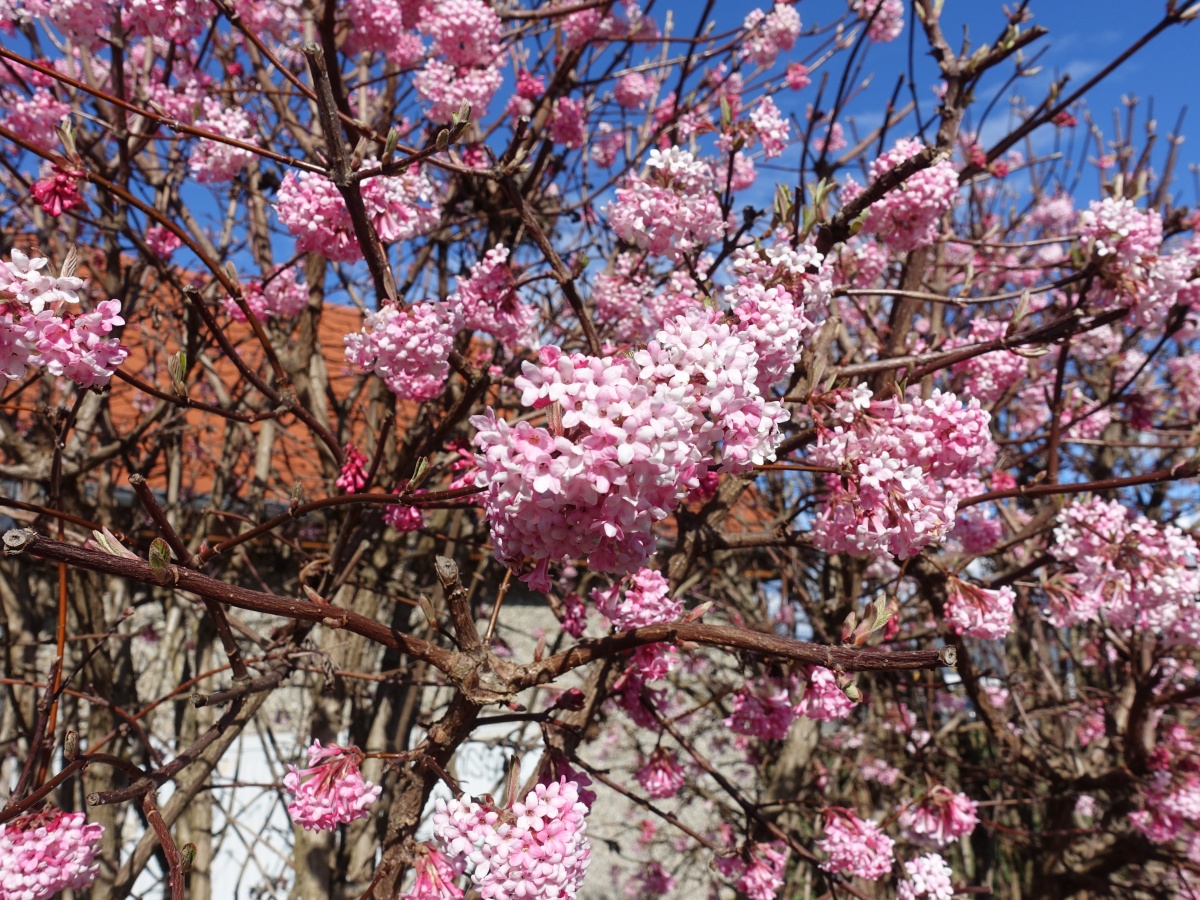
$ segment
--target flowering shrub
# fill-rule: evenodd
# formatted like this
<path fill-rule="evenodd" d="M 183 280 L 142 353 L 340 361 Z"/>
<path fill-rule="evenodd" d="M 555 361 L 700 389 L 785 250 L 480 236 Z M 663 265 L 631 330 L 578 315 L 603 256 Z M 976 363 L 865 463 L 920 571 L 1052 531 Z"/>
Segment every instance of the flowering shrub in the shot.
<path fill-rule="evenodd" d="M 1175 177 L 1196 153 L 1128 99 L 1116 135 L 1086 98 L 1122 67 L 1098 64 L 1085 85 L 1039 81 L 1043 3 L 956 7 L 933 0 L 783 0 L 762 6 L 464 0 L 60 0 L 0 0 L 0 492 L 4 713 L 0 717 L 0 897 L 101 896 L 493 897 L 821 896 L 939 900 L 965 895 L 1194 897 L 1200 890 L 1199 669 L 1200 219 Z M 1122 10 L 1129 48 L 1171 46 L 1200 5 L 1183 0 Z M 880 67 L 909 56 L 902 79 Z"/>

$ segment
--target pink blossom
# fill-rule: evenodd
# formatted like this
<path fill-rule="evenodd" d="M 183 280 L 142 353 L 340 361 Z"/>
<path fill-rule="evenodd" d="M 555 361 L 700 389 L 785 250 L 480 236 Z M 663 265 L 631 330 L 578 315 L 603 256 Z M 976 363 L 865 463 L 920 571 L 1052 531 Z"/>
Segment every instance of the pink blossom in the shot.
<path fill-rule="evenodd" d="M 742 855 L 719 857 L 716 862 L 718 870 L 727 878 L 736 878 L 735 888 L 752 900 L 775 900 L 782 885 L 788 857 L 788 847 L 782 840 L 768 843 L 752 843 Z"/>
<path fill-rule="evenodd" d="M 471 268 L 467 277 L 459 280 L 456 292 L 448 298 L 447 303 L 463 319 L 463 328 L 487 332 L 506 347 L 516 347 L 528 343 L 537 317 L 537 308 L 520 300 L 512 267 L 509 263 L 509 249 L 502 245 L 497 245 Z"/>
<path fill-rule="evenodd" d="M 558 99 L 555 103 L 549 127 L 549 135 L 552 142 L 563 145 L 571 149 L 578 149 L 584 146 L 586 139 L 586 110 L 584 101 L 564 97 Z"/>
<path fill-rule="evenodd" d="M 625 186 L 617 189 L 616 199 L 606 207 L 611 226 L 618 237 L 651 253 L 677 260 L 684 254 L 704 246 L 720 238 L 725 229 L 716 195 L 711 168 L 685 151 L 672 147 L 669 151 L 652 150 L 643 176 L 631 175 Z"/>
<path fill-rule="evenodd" d="M 31 186 L 31 193 L 45 214 L 56 217 L 73 208 L 87 205 L 78 187 L 79 180 L 85 173 L 72 170 L 65 170 L 56 165 L 52 165 L 49 173 Z"/>
<path fill-rule="evenodd" d="M 979 823 L 975 802 L 962 793 L 955 793 L 942 786 L 937 786 L 917 803 L 911 804 L 900 813 L 899 822 L 915 839 L 930 841 L 939 847 L 943 847 L 971 833 Z"/>
<path fill-rule="evenodd" d="M 362 332 L 345 335 L 347 361 L 380 376 L 394 393 L 403 399 L 426 400 L 438 396 L 449 374 L 449 357 L 455 336 L 461 327 L 461 319 L 444 303 L 415 303 L 405 308 L 390 304 L 365 317 Z"/>
<path fill-rule="evenodd" d="M 786 70 L 785 78 L 785 82 L 788 88 L 792 90 L 800 90 L 810 85 L 811 81 L 808 68 L 801 63 L 795 62 L 789 64 Z"/>
<path fill-rule="evenodd" d="M 876 402 L 864 384 L 850 394 L 840 396 L 832 416 L 837 424 L 831 429 L 819 426 L 817 444 L 808 457 L 813 464 L 835 467 L 839 474 L 824 476 L 831 495 L 819 513 L 813 542 L 824 551 L 878 556 L 889 553 L 902 559 L 933 543 L 942 541 L 954 523 L 958 499 L 955 482 L 996 457 L 988 426 L 990 417 L 973 398 L 967 405 L 935 389 L 928 401 L 918 397 L 902 402 L 896 397 Z"/>
<path fill-rule="evenodd" d="M 538 784 L 524 799 L 503 810 L 486 801 L 482 804 L 466 799 L 438 800 L 433 818 L 434 837 L 452 864 L 473 864 L 472 882 L 483 897 L 533 897 L 537 896 L 576 897 L 590 861 L 590 843 L 586 835 L 587 806 L 580 799 L 579 784 L 563 777 L 550 784 Z"/>
<path fill-rule="evenodd" d="M 255 159 L 253 152 L 222 142 L 200 138 L 187 163 L 199 183 L 213 183 L 230 181 Z M 250 144 L 259 144 L 259 138 L 254 132 L 253 122 L 245 110 L 239 106 L 223 108 L 218 100 L 206 98 L 204 102 L 204 116 L 196 125 L 209 132 Z"/>
<path fill-rule="evenodd" d="M 361 490 L 366 483 L 367 475 L 366 465 L 370 460 L 352 445 L 348 443 L 344 448 L 344 454 L 345 460 L 339 476 L 335 482 L 336 486 L 345 490 L 348 495 Z"/>
<path fill-rule="evenodd" d="M 56 151 L 59 144 L 56 128 L 70 113 L 69 105 L 59 100 L 46 87 L 38 87 L 27 97 L 4 91 L 3 114 L 0 118 L 0 123 L 18 137 L 45 151 Z"/>
<path fill-rule="evenodd" d="M 847 716 L 853 711 L 855 704 L 838 686 L 835 674 L 829 669 L 819 666 L 813 666 L 809 671 L 803 697 L 794 710 L 797 715 L 820 721 L 829 721 Z"/>
<path fill-rule="evenodd" d="M 163 258 L 167 258 L 182 245 L 181 239 L 168 228 L 161 226 L 151 226 L 146 231 L 144 239 L 150 251 Z"/>
<path fill-rule="evenodd" d="M 275 210 L 282 223 L 296 240 L 296 249 L 300 252 L 314 252 L 338 262 L 352 262 L 362 259 L 362 252 L 354 232 L 352 222 L 341 195 L 333 183 L 322 175 L 305 171 L 287 173 L 277 194 Z M 440 213 L 433 184 L 416 166 L 411 166 L 400 175 L 369 178 L 361 183 L 362 196 L 368 212 L 381 239 L 389 242 L 407 240 L 424 233 L 435 225 Z M 378 163 L 369 158 L 363 161 L 363 168 L 372 168 Z"/>
<path fill-rule="evenodd" d="M 658 84 L 652 77 L 648 77 L 639 72 L 629 72 L 619 78 L 614 88 L 613 95 L 617 103 L 625 109 L 644 109 L 657 90 Z"/>
<path fill-rule="evenodd" d="M 746 17 L 742 25 L 746 33 L 740 53 L 743 57 L 764 68 L 772 66 L 780 53 L 791 49 L 800 33 L 801 20 L 793 5 L 777 3 L 769 14 L 759 9 L 752 10 Z"/>
<path fill-rule="evenodd" d="M 725 471 L 744 471 L 771 455 L 784 414 L 776 402 L 763 400 L 755 386 L 755 354 L 714 312 L 696 308 L 666 324 L 643 350 L 615 359 L 563 354 L 555 347 L 543 347 L 539 366 L 527 362 L 516 381 L 524 406 L 551 411 L 553 432 L 522 421 L 511 427 L 492 413 L 474 418 L 480 466 L 479 485 L 488 488 L 484 500 L 498 557 L 513 569 L 532 558 L 535 570 L 524 577 L 535 589 L 548 590 L 548 563 L 568 557 L 586 556 L 593 570 L 626 574 L 643 565 L 655 548 L 651 527 L 666 517 L 698 482 L 698 468 L 719 455 Z"/>
<path fill-rule="evenodd" d="M 483 0 L 431 0 L 416 19 L 415 25 L 432 40 L 432 51 L 457 66 L 467 67 L 488 64 L 502 52 L 499 46 L 503 31 L 503 23 L 491 6 Z"/>
<path fill-rule="evenodd" d="M 790 124 L 781 114 L 771 97 L 763 97 L 749 114 L 750 124 L 761 142 L 767 159 L 775 158 L 781 155 L 786 147 L 790 136 Z"/>
<path fill-rule="evenodd" d="M 829 808 L 825 810 L 825 835 L 815 846 L 829 858 L 819 865 L 826 871 L 834 874 L 843 873 L 873 881 L 886 877 L 891 871 L 894 860 L 893 853 L 894 841 L 883 833 L 875 822 L 860 820 L 851 809 Z"/>
<path fill-rule="evenodd" d="M 591 596 L 600 612 L 608 618 L 616 628 L 622 630 L 677 620 L 682 612 L 682 602 L 670 598 L 668 581 L 659 573 L 651 569 L 642 568 L 632 575 L 628 587 L 620 582 L 607 591 L 593 589 Z"/>
<path fill-rule="evenodd" d="M 1048 552 L 1068 568 L 1050 597 L 1049 619 L 1057 628 L 1101 618 L 1113 627 L 1124 630 L 1132 629 L 1159 634 L 1169 642 L 1194 646 L 1200 643 L 1200 626 L 1195 611 L 1200 588 L 1200 570 L 1195 567 L 1198 551 L 1195 540 L 1173 525 L 1162 526 L 1142 516 L 1134 517 L 1117 501 L 1106 502 L 1095 497 L 1064 508 Z"/>
<path fill-rule="evenodd" d="M 458 860 L 458 866 L 453 865 L 435 844 L 424 842 L 416 846 L 414 854 L 413 867 L 415 874 L 414 882 L 409 891 L 401 895 L 400 900 L 462 900 L 464 893 L 454 882 L 455 878 L 461 874 L 464 861 Z"/>
<path fill-rule="evenodd" d="M 950 160 L 941 159 L 911 175 L 900 187 L 891 191 L 869 208 L 863 230 L 874 234 L 894 252 L 906 252 L 932 243 L 936 239 L 941 217 L 953 207 L 958 197 L 958 175 Z M 923 145 L 917 140 L 901 139 L 886 153 L 869 166 L 871 183 L 876 181 L 900 163 L 923 151 Z M 847 202 L 861 189 L 849 178 L 842 192 L 843 202 Z"/>
<path fill-rule="evenodd" d="M 904 864 L 907 878 L 899 882 L 897 889 L 897 900 L 952 900 L 954 893 L 951 869 L 939 854 L 929 853 L 918 857 Z"/>
<path fill-rule="evenodd" d="M 0 828 L 0 896 L 14 900 L 48 900 L 63 891 L 80 891 L 91 887 L 99 872 L 99 865 L 95 860 L 104 829 L 99 823 L 86 823 L 86 814 L 82 812 L 69 813 L 49 808 L 13 819 Z"/>
<path fill-rule="evenodd" d="M 424 518 L 420 507 L 403 503 L 388 505 L 382 515 L 383 521 L 391 527 L 402 533 L 417 531 L 424 527 Z M 402 494 L 408 487 L 409 482 L 405 481 L 397 487 L 393 493 Z M 413 491 L 413 496 L 421 495 L 424 491 Z"/>
<path fill-rule="evenodd" d="M 762 678 L 748 682 L 732 696 L 733 714 L 724 720 L 725 725 L 733 731 L 765 740 L 783 740 L 796 716 L 796 711 L 791 701 L 788 689 L 776 679 Z"/>
<path fill-rule="evenodd" d="M 307 285 L 299 281 L 297 268 L 291 267 L 277 271 L 267 282 L 252 281 L 247 284 L 243 292 L 243 299 L 258 320 L 262 321 L 277 316 L 294 319 L 308 304 L 309 289 Z M 244 322 L 247 317 L 232 298 L 227 297 L 222 305 L 235 321 Z"/>
<path fill-rule="evenodd" d="M 634 877 L 634 881 L 626 890 L 627 896 L 640 897 L 663 897 L 672 895 L 676 888 L 676 880 L 660 863 L 652 861 L 644 865 Z"/>
<path fill-rule="evenodd" d="M 675 754 L 660 747 L 655 750 L 648 761 L 636 772 L 635 777 L 650 798 L 663 798 L 674 797 L 683 785 L 685 780 L 683 768 L 679 765 Z"/>
<path fill-rule="evenodd" d="M 458 113 L 464 102 L 470 105 L 472 118 L 477 120 L 486 115 L 488 105 L 503 82 L 502 69 L 503 53 L 490 64 L 478 67 L 457 67 L 439 59 L 431 59 L 414 75 L 413 83 L 426 108 L 429 118 L 435 123 L 449 123 L 454 115 Z"/>
<path fill-rule="evenodd" d="M 857 14 L 860 20 L 869 21 L 868 38 L 875 43 L 884 43 L 893 41 L 902 33 L 904 25 L 903 15 L 905 6 L 902 0 L 850 0 L 850 9 Z"/>
<path fill-rule="evenodd" d="M 613 165 L 625 146 L 625 136 L 623 132 L 613 130 L 612 125 L 607 122 L 601 122 L 596 130 L 589 153 L 590 158 L 598 165 L 606 169 Z"/>
<path fill-rule="evenodd" d="M 968 637 L 995 640 L 1003 639 L 1011 632 L 1015 594 L 1011 587 L 1006 585 L 996 590 L 988 590 L 956 578 L 950 578 L 944 610 L 946 619 L 957 634 Z"/>
<path fill-rule="evenodd" d="M 346 0 L 345 10 L 352 27 L 343 48 L 349 54 L 381 52 L 393 64 L 401 68 L 411 68 L 418 64 L 426 52 L 421 39 L 413 30 L 421 16 L 423 4 L 420 0 Z"/>
<path fill-rule="evenodd" d="M 287 807 L 292 820 L 307 830 L 333 830 L 338 824 L 346 824 L 369 815 L 368 807 L 378 800 L 382 787 L 363 780 L 359 767 L 364 757 L 361 751 L 354 747 L 322 746 L 319 740 L 314 740 L 308 751 L 309 768 L 303 769 L 290 765 L 284 779 L 284 787 L 296 797 Z"/>

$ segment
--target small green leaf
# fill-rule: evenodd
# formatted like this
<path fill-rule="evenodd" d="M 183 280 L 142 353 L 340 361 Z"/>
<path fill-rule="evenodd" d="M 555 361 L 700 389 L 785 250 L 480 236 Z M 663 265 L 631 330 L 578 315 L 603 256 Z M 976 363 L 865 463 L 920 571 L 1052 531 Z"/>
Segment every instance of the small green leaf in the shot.
<path fill-rule="evenodd" d="M 149 553 L 149 560 L 152 570 L 158 573 L 166 573 L 171 563 L 170 548 L 162 538 L 155 538 L 151 545 Z"/>

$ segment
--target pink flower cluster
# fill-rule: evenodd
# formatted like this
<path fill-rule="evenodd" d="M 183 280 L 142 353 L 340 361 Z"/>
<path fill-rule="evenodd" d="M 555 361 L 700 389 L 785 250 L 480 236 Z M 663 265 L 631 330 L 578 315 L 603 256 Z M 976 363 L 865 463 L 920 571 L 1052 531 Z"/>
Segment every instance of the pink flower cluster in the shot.
<path fill-rule="evenodd" d="M 750 736 L 767 741 L 784 740 L 796 715 L 795 707 L 791 699 L 788 687 L 775 678 L 765 677 L 749 681 L 732 696 L 732 714 L 724 720 L 724 724 L 733 732 Z"/>
<path fill-rule="evenodd" d="M 860 20 L 869 22 L 868 37 L 872 42 L 883 43 L 894 41 L 902 32 L 904 25 L 904 12 L 905 4 L 900 0 L 849 0 L 850 10 L 858 15 Z"/>
<path fill-rule="evenodd" d="M 852 810 L 832 807 L 825 810 L 825 835 L 815 846 L 829 858 L 819 865 L 826 871 L 835 874 L 844 873 L 874 882 L 890 874 L 894 861 L 894 841 L 885 835 L 875 822 L 861 820 Z"/>
<path fill-rule="evenodd" d="M 584 101 L 564 97 L 558 99 L 555 103 L 549 126 L 549 136 L 553 143 L 560 144 L 570 149 L 579 149 L 584 146 L 586 139 L 586 127 L 587 117 Z"/>
<path fill-rule="evenodd" d="M 653 255 L 664 256 L 673 261 L 720 238 L 726 231 L 716 193 L 713 175 L 708 164 L 695 158 L 690 152 L 673 147 L 665 151 L 651 150 L 644 176 L 631 175 L 625 185 L 617 189 L 616 199 L 605 208 L 613 231 L 622 239 Z"/>
<path fill-rule="evenodd" d="M 63 891 L 79 891 L 88 889 L 97 877 L 99 866 L 94 859 L 105 828 L 97 823 L 86 823 L 86 814 L 82 812 L 68 813 L 54 808 L 12 819 L 0 828 L 0 896 L 7 900 L 48 900 Z"/>
<path fill-rule="evenodd" d="M 952 900 L 954 892 L 951 869 L 940 855 L 935 853 L 927 853 L 904 864 L 907 877 L 899 882 L 897 889 L 897 900 Z"/>
<path fill-rule="evenodd" d="M 389 62 L 401 68 L 412 68 L 424 57 L 425 49 L 419 36 L 414 30 L 425 5 L 419 0 L 346 0 L 345 10 L 352 27 L 346 39 L 343 49 L 350 54 L 382 52 Z"/>
<path fill-rule="evenodd" d="M 433 818 L 434 837 L 452 863 L 472 865 L 471 881 L 483 898 L 538 897 L 576 898 L 590 860 L 590 843 L 586 835 L 587 806 L 581 800 L 579 784 L 564 777 L 550 784 L 537 784 L 522 802 L 514 802 L 509 809 L 499 809 L 485 799 L 483 805 L 467 799 L 438 800 Z"/>
<path fill-rule="evenodd" d="M 208 20 L 206 5 L 202 0 L 124 0 L 121 4 L 124 13 L 123 25 L 133 33 L 146 38 L 165 38 L 182 43 L 195 36 Z"/>
<path fill-rule="evenodd" d="M 1048 617 L 1057 628 L 1101 619 L 1116 629 L 1154 632 L 1173 644 L 1200 645 L 1200 622 L 1196 612 L 1200 589 L 1200 570 L 1197 566 L 1197 542 L 1174 525 L 1163 526 L 1143 516 L 1134 517 L 1118 502 L 1094 498 L 1071 505 L 1062 510 L 1049 553 L 1072 570 L 1062 577 L 1066 588 L 1052 593 Z"/>
<path fill-rule="evenodd" d="M 0 91 L 0 109 L 4 110 L 0 118 L 0 123 L 20 138 L 46 151 L 57 151 L 59 143 L 56 127 L 71 113 L 69 105 L 59 100 L 45 87 L 37 87 L 30 96 L 26 97 L 11 91 Z"/>
<path fill-rule="evenodd" d="M 373 372 L 383 378 L 390 390 L 402 399 L 427 400 L 439 395 L 449 374 L 449 358 L 455 336 L 462 326 L 461 320 L 445 302 L 416 303 L 404 308 L 388 304 L 378 311 L 365 317 L 363 331 L 345 336 L 346 360 L 362 369 Z"/>
<path fill-rule="evenodd" d="M 338 477 L 335 482 L 336 486 L 343 489 L 348 494 L 357 493 L 366 483 L 368 458 L 353 445 L 348 443 L 344 448 L 344 455 L 345 461 Z"/>
<path fill-rule="evenodd" d="M 628 343 L 644 343 L 655 335 L 666 323 L 699 303 L 701 291 L 689 273 L 674 267 L 662 281 L 652 277 L 640 255 L 635 253 L 620 253 L 615 259 L 612 273 L 598 273 L 593 281 L 591 298 L 598 323 L 610 332 L 617 341 Z M 707 257 L 702 257 L 697 266 L 698 273 L 707 272 Z"/>
<path fill-rule="evenodd" d="M 802 347 L 825 319 L 833 283 L 823 265 L 823 257 L 807 243 L 794 248 L 784 240 L 774 246 L 763 249 L 748 247 L 735 250 L 732 268 L 737 280 L 725 291 L 725 298 L 740 324 L 739 330 L 753 345 L 758 357 L 756 386 L 766 396 L 772 388 L 790 378 Z"/>
<path fill-rule="evenodd" d="M 829 721 L 847 716 L 853 711 L 855 704 L 838 685 L 835 672 L 820 666 L 813 666 L 809 671 L 803 697 L 795 708 L 795 714 L 820 721 Z"/>
<path fill-rule="evenodd" d="M 487 489 L 484 499 L 498 558 L 515 569 L 532 557 L 536 570 L 524 578 L 538 590 L 548 589 L 547 567 L 550 561 L 585 555 L 594 570 L 626 574 L 643 565 L 655 549 L 652 526 L 670 514 L 682 496 L 699 485 L 699 473 L 719 457 L 724 471 L 744 472 L 772 455 L 785 414 L 777 402 L 765 400 L 756 388 L 756 354 L 714 311 L 694 308 L 665 325 L 653 341 L 630 356 L 608 359 L 542 348 L 539 366 L 528 362 L 515 382 L 525 407 L 548 410 L 552 430 L 498 420 L 493 412 L 472 419 L 480 452 L 478 485 Z"/>
<path fill-rule="evenodd" d="M 676 755 L 672 752 L 659 747 L 653 753 L 649 759 L 635 774 L 635 778 L 649 797 L 658 799 L 674 797 L 682 787 L 685 780 L 683 768 L 679 765 Z"/>
<path fill-rule="evenodd" d="M 314 252 L 336 262 L 354 262 L 363 258 L 349 214 L 341 195 L 331 180 L 317 173 L 289 171 L 278 191 L 275 209 L 281 222 L 295 239 L 297 252 Z M 362 196 L 368 213 L 381 239 L 387 242 L 408 240 L 427 231 L 437 223 L 440 212 L 434 185 L 426 175 L 414 165 L 399 175 L 368 178 L 361 183 Z M 374 168 L 377 160 L 368 158 L 363 161 L 363 168 Z"/>
<path fill-rule="evenodd" d="M 979 823 L 976 803 L 962 793 L 955 793 L 939 785 L 919 801 L 906 807 L 899 817 L 900 825 L 916 840 L 929 842 L 942 847 L 970 834 Z"/>
<path fill-rule="evenodd" d="M 613 92 L 614 98 L 619 105 L 627 109 L 644 109 L 657 90 L 658 85 L 653 77 L 648 77 L 639 72 L 629 72 L 618 79 Z"/>
<path fill-rule="evenodd" d="M 770 13 L 765 13 L 760 9 L 753 10 L 744 18 L 743 27 L 746 33 L 740 52 L 742 57 L 759 66 L 768 68 L 774 64 L 779 54 L 792 49 L 801 29 L 801 19 L 794 6 L 777 2 Z"/>
<path fill-rule="evenodd" d="M 1188 838 L 1190 845 L 1195 846 L 1200 824 L 1200 759 L 1195 742 L 1183 725 L 1173 725 L 1165 729 L 1150 761 L 1152 770 L 1148 783 L 1143 789 L 1145 808 L 1128 814 L 1133 825 L 1150 840 L 1156 843 L 1167 843 L 1182 837 Z"/>
<path fill-rule="evenodd" d="M 245 302 L 260 322 L 273 317 L 293 318 L 302 312 L 308 301 L 308 285 L 298 280 L 298 268 L 290 267 L 278 271 L 264 283 L 256 280 L 248 283 L 243 292 Z M 228 296 L 222 305 L 235 321 L 243 322 L 247 319 L 239 306 Z"/>
<path fill-rule="evenodd" d="M 110 335 L 114 328 L 124 324 L 118 300 L 100 301 L 90 313 L 71 313 L 66 307 L 80 303 L 78 292 L 84 285 L 83 280 L 73 276 L 52 277 L 43 271 L 49 261 L 45 258 L 31 257 L 14 248 L 7 263 L 0 259 L 0 293 L 10 294 L 13 299 L 0 302 L 0 375 L 12 381 L 23 376 L 28 367 L 43 367 L 54 376 L 66 376 L 85 389 L 107 384 L 113 372 L 128 357 L 128 350 Z"/>
<path fill-rule="evenodd" d="M 462 874 L 465 860 L 456 860 L 457 865 L 451 863 L 437 846 L 427 841 L 416 845 L 413 866 L 415 874 L 414 882 L 410 889 L 401 896 L 400 900 L 462 900 L 464 893 L 455 883 L 455 878 Z"/>
<path fill-rule="evenodd" d="M 945 617 L 956 633 L 967 637 L 994 640 L 1004 639 L 1011 631 L 1015 598 L 1015 593 L 1011 587 L 1006 585 L 996 590 L 988 590 L 951 576 L 948 582 L 948 588 L 944 611 Z"/>
<path fill-rule="evenodd" d="M 749 120 L 754 133 L 762 143 L 765 157 L 771 159 L 782 155 L 790 136 L 790 124 L 782 115 L 772 99 L 768 96 L 761 99 L 750 113 Z"/>
<path fill-rule="evenodd" d="M 964 393 L 985 404 L 997 402 L 1015 385 L 1027 376 L 1029 367 L 1028 361 L 1018 354 L 1005 349 L 982 354 L 953 365 L 950 371 L 965 378 Z M 943 347 L 950 349 L 993 340 L 1004 337 L 1008 326 L 1007 322 L 988 319 L 972 319 L 968 335 L 949 339 Z"/>
<path fill-rule="evenodd" d="M 830 495 L 819 513 L 813 531 L 814 545 L 827 552 L 906 558 L 943 539 L 955 521 L 958 497 L 953 488 L 953 479 L 961 479 L 994 460 L 996 449 L 989 432 L 990 417 L 975 398 L 963 405 L 954 395 L 934 390 L 931 398 L 873 400 L 865 383 L 839 400 L 833 412 L 834 429 L 819 424 L 817 445 L 809 455 L 810 463 L 836 468 L 837 473 L 824 476 Z"/>
<path fill-rule="evenodd" d="M 504 347 L 512 348 L 524 345 L 530 340 L 533 328 L 537 320 L 537 308 L 521 301 L 517 289 L 507 247 L 497 245 L 472 267 L 467 277 L 459 280 L 456 292 L 448 298 L 448 304 L 462 319 L 465 328 L 490 334 Z"/>
<path fill-rule="evenodd" d="M 235 178 L 242 169 L 253 162 L 254 154 L 250 151 L 221 142 L 201 138 L 188 161 L 189 167 L 198 182 L 203 183 L 227 182 Z M 252 144 L 260 143 L 251 118 L 243 108 L 236 106 L 226 108 L 216 99 L 206 98 L 204 102 L 204 116 L 196 125 L 215 134 Z"/>
<path fill-rule="evenodd" d="M 743 854 L 721 857 L 716 860 L 717 869 L 727 878 L 735 878 L 735 889 L 752 900 L 775 900 L 783 884 L 788 856 L 788 846 L 782 840 L 768 843 L 752 843 Z"/>
<path fill-rule="evenodd" d="M 1146 258 L 1156 256 L 1162 241 L 1162 218 L 1156 210 L 1139 210 L 1131 200 L 1108 197 L 1100 201 L 1093 201 L 1087 210 L 1080 212 L 1078 223 L 1081 242 L 1091 247 L 1096 256 L 1119 265 L 1140 265 Z"/>
<path fill-rule="evenodd" d="M 429 117 L 439 123 L 449 122 L 464 101 L 470 104 L 473 118 L 479 121 L 503 79 L 502 68 L 507 57 L 500 42 L 503 32 L 503 23 L 491 6 L 482 0 L 432 0 L 415 18 L 417 27 L 432 39 L 432 57 L 415 77 L 414 82 L 418 93 L 426 104 Z"/>
<path fill-rule="evenodd" d="M 319 740 L 314 740 L 308 751 L 309 768 L 301 769 L 289 764 L 284 780 L 284 787 L 296 796 L 287 808 L 292 820 L 307 830 L 331 830 L 340 824 L 346 824 L 370 815 L 368 809 L 379 798 L 382 788 L 364 780 L 359 769 L 364 755 L 357 748 L 332 745 L 323 748 Z"/>
<path fill-rule="evenodd" d="M 40 179 L 31 186 L 30 192 L 45 214 L 56 217 L 73 208 L 87 205 L 78 187 L 80 179 L 84 176 L 83 172 L 63 169 L 57 165 L 43 164 Z"/>
<path fill-rule="evenodd" d="M 591 596 L 600 612 L 608 618 L 618 630 L 624 630 L 652 624 L 675 621 L 679 618 L 682 611 L 682 603 L 670 597 L 668 581 L 659 572 L 643 567 L 633 574 L 628 585 L 619 583 L 608 590 L 593 589 Z"/>
<path fill-rule="evenodd" d="M 954 206 L 958 195 L 958 174 L 950 160 L 942 159 L 915 173 L 905 181 L 869 207 L 863 230 L 873 234 L 893 252 L 904 253 L 936 241 L 941 217 Z M 915 139 L 901 139 L 887 152 L 871 163 L 869 172 L 872 183 L 904 161 L 922 151 L 924 146 Z M 863 190 L 851 178 L 841 192 L 842 203 L 848 203 Z"/>

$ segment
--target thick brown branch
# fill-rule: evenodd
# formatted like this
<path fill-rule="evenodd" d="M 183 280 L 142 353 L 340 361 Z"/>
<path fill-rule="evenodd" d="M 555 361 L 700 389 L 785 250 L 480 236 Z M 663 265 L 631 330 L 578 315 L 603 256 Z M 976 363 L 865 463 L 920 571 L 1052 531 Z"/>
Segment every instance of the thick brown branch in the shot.
<path fill-rule="evenodd" d="M 644 645 L 663 642 L 676 643 L 682 641 L 734 651 L 743 651 L 830 668 L 837 667 L 847 672 L 862 671 L 933 669 L 956 665 L 954 650 L 947 647 L 913 651 L 885 651 L 872 649 L 822 645 L 734 627 L 692 623 L 663 623 L 638 628 L 603 638 L 581 641 L 572 647 L 527 668 L 524 676 L 517 679 L 517 687 L 526 687 L 549 681 L 570 670 Z"/>

